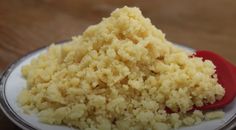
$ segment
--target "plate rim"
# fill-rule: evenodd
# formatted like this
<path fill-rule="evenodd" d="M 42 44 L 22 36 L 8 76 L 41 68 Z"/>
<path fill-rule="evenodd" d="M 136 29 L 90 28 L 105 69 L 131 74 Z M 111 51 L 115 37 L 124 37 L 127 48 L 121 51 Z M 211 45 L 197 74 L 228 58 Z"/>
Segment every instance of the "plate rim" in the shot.
<path fill-rule="evenodd" d="M 9 119 L 17 126 L 24 130 L 41 130 L 41 129 L 31 125 L 31 124 L 18 115 L 16 111 L 14 111 L 7 100 L 6 94 L 5 91 L 7 89 L 5 89 L 8 78 L 15 68 L 20 64 L 26 59 L 35 54 L 43 50 L 48 48 L 50 45 L 51 44 L 47 45 L 46 45 L 34 50 L 30 51 L 24 55 L 20 57 L 8 66 L 2 73 L 2 75 L 0 75 L 0 107 L 5 116 Z M 236 118 L 236 112 L 231 118 L 224 123 L 224 125 L 220 126 L 214 130 L 224 130 L 231 127 L 233 123 L 233 122 Z M 191 51 L 195 51 L 196 50 L 192 48 L 185 45 L 177 44 L 178 43 L 173 43 L 173 44 L 178 46 L 179 47 L 185 48 Z M 56 44 L 65 44 L 71 41 L 71 39 L 69 40 L 65 40 L 53 43 Z"/>
<path fill-rule="evenodd" d="M 11 120 L 14 124 L 24 130 L 42 130 L 31 125 L 16 113 L 10 105 L 7 99 L 5 91 L 7 89 L 5 89 L 8 78 L 15 68 L 26 59 L 32 55 L 33 55 L 49 47 L 51 44 L 50 44 L 38 48 L 28 52 L 14 61 L 4 69 L 1 75 L 0 76 L 0 108 L 6 117 Z M 52 44 L 64 44 L 70 41 L 71 41 L 71 39 L 67 39 L 65 40 L 53 43 Z"/>
<path fill-rule="evenodd" d="M 10 105 L 8 101 L 7 100 L 6 94 L 5 90 L 7 81 L 10 75 L 16 67 L 26 59 L 32 55 L 38 52 L 39 52 L 47 47 L 48 46 L 44 46 L 44 47 L 39 48 L 35 50 L 29 52 L 24 55 L 18 59 L 8 66 L 2 74 L 1 76 L 0 83 L 0 107 L 3 112 L 7 117 L 9 119 L 16 125 L 22 129 L 25 130 L 39 130 L 39 129 L 34 127 L 28 123 L 28 122 L 23 119 L 18 115 L 17 114 Z"/>

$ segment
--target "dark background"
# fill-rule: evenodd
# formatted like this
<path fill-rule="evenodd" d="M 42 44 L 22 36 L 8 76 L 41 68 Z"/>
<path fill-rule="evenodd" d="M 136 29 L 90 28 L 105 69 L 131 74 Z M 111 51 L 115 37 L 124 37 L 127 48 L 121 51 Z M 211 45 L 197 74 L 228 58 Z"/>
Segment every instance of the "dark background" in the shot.
<path fill-rule="evenodd" d="M 111 11 L 118 7 L 123 7 L 124 5 L 140 7 L 144 15 L 152 20 L 152 23 L 165 32 L 168 40 L 188 46 L 197 49 L 211 50 L 221 55 L 235 64 L 236 64 L 236 0 L 163 0 L 97 0 L 0 0 L 0 71 L 2 71 L 15 60 L 30 51 L 57 41 L 62 41 L 71 37 L 82 33 L 89 25 L 98 23 L 102 17 L 108 17 Z M 16 126 L 11 123 L 0 111 L 0 130 L 20 130 Z"/>

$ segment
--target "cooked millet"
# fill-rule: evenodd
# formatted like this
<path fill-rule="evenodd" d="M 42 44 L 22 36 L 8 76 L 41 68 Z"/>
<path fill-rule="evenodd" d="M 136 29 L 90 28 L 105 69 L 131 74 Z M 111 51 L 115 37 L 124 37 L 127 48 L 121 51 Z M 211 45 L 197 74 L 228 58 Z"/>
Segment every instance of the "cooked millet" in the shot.
<path fill-rule="evenodd" d="M 51 124 L 62 124 L 79 128 L 83 130 L 126 130 L 124 129 L 137 130 L 149 129 L 158 130 L 166 130 L 180 127 L 184 125 L 192 125 L 200 123 L 204 119 L 211 119 L 223 116 L 221 112 L 209 113 L 205 116 L 201 111 L 186 112 L 196 106 L 202 106 L 207 103 L 212 103 L 223 98 L 225 92 L 223 87 L 217 83 L 217 77 L 215 74 L 215 65 L 210 61 L 195 57 L 190 57 L 190 54 L 177 47 L 165 39 L 165 35 L 151 23 L 149 18 L 144 18 L 140 10 L 136 8 L 123 7 L 112 12 L 110 17 L 104 18 L 99 24 L 90 26 L 85 31 L 82 35 L 73 37 L 71 41 L 67 43 L 59 45 L 51 45 L 46 52 L 32 60 L 30 64 L 26 65 L 22 68 L 22 74 L 27 81 L 27 88 L 24 89 L 19 96 L 19 104 L 27 111 L 37 110 L 40 121 Z M 166 106 L 176 113 L 169 114 L 165 111 Z"/>

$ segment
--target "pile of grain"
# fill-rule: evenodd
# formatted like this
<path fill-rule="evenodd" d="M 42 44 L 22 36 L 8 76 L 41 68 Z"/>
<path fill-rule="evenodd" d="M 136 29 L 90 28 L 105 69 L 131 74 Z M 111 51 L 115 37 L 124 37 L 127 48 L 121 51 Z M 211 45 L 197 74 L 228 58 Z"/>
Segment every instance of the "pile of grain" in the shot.
<path fill-rule="evenodd" d="M 41 121 L 50 124 L 63 124 L 80 128 L 83 130 L 129 130 L 141 130 L 145 129 L 162 130 L 166 130 L 172 128 L 177 128 L 184 125 L 191 125 L 199 123 L 203 120 L 224 116 L 222 111 L 204 114 L 200 111 L 195 111 L 191 113 L 185 113 L 194 106 L 201 106 L 207 103 L 212 103 L 223 98 L 225 92 L 221 85 L 217 83 L 217 77 L 215 74 L 215 67 L 210 60 L 203 61 L 199 58 L 194 57 L 190 58 L 186 52 L 176 47 L 165 39 L 165 35 L 152 24 L 148 18 L 144 18 L 140 10 L 136 8 L 123 7 L 114 11 L 111 16 L 102 20 L 99 24 L 91 26 L 80 36 L 74 37 L 71 42 L 61 45 L 51 45 L 47 51 L 22 68 L 22 73 L 27 81 L 27 88 L 23 90 L 19 96 L 19 103 L 24 110 L 37 112 Z M 164 110 L 167 107 L 176 113 L 169 114 Z"/>

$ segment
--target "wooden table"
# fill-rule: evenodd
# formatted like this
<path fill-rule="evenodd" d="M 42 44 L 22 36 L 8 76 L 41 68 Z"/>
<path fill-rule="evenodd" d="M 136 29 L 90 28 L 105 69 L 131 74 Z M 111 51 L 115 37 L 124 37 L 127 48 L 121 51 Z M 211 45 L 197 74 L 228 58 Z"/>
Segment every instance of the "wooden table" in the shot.
<path fill-rule="evenodd" d="M 122 1 L 104 0 L 97 1 L 91 0 L 41 0 L 0 0 L 0 72 L 15 60 L 30 51 L 49 44 L 51 43 L 68 39 L 72 36 L 81 34 L 89 25 L 98 23 L 102 17 L 108 17 L 111 11 L 118 7 L 121 7 L 125 5 L 140 7 L 146 17 L 150 17 L 152 21 L 155 25 L 166 33 L 166 37 L 171 41 L 178 43 L 197 49 L 204 49 L 213 51 L 221 55 L 235 64 L 236 64 L 236 0 L 206 0 L 202 1 L 190 0 L 161 0 L 127 0 L 129 1 L 121 0 Z M 0 111 L 0 130 L 20 130 L 16 126 L 11 123 Z"/>

